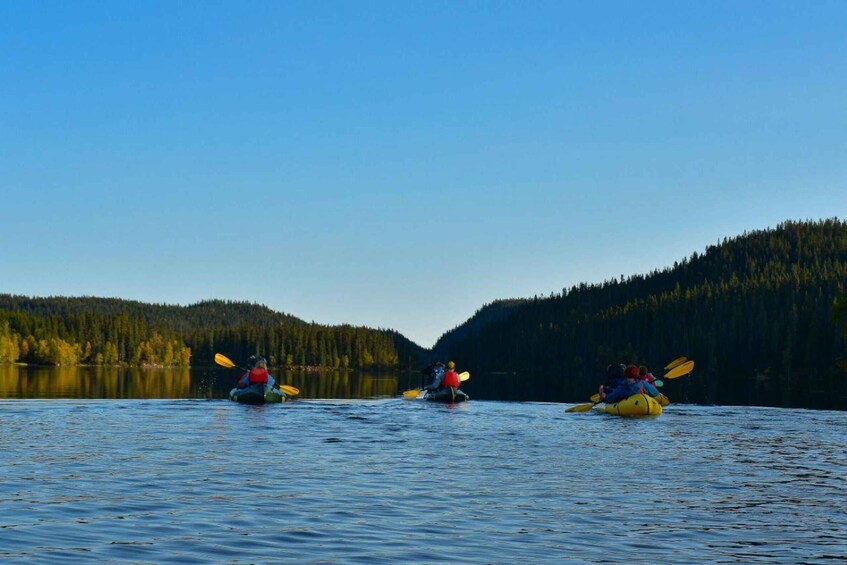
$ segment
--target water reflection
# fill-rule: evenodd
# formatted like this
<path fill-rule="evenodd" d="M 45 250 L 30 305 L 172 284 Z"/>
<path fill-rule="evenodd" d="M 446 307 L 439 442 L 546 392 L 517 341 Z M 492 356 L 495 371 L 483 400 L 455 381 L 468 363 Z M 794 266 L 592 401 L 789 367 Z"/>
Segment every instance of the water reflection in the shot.
<path fill-rule="evenodd" d="M 400 378 L 395 374 L 380 375 L 345 371 L 305 372 L 282 373 L 279 378 L 283 384 L 290 384 L 300 389 L 302 398 L 331 398 L 338 399 L 379 398 L 396 396 L 398 393 Z"/>
<path fill-rule="evenodd" d="M 0 398 L 161 399 L 225 399 L 236 381 L 239 372 L 216 367 L 204 368 L 138 368 L 93 366 L 77 367 L 40 367 L 17 365 L 0 365 Z M 421 387 L 421 374 L 416 371 L 378 373 L 340 370 L 281 372 L 278 368 L 272 373 L 281 384 L 289 384 L 301 389 L 301 399 L 361 399 L 394 397 L 407 390 Z M 472 378 L 460 387 L 474 400 L 532 401 L 569 403 L 586 402 L 600 381 L 570 378 L 567 374 L 511 373 L 472 373 Z M 669 381 L 662 390 L 674 403 L 685 403 L 685 390 L 675 381 Z"/>
<path fill-rule="evenodd" d="M 0 398 L 76 398 L 99 399 L 217 399 L 226 398 L 236 379 L 238 373 L 214 368 L 206 369 L 173 368 L 153 369 L 106 367 L 37 367 L 6 365 L 0 367 Z M 403 388 L 412 387 L 408 378 L 401 378 L 396 374 L 383 375 L 344 371 L 297 371 L 275 375 L 278 381 L 301 388 L 301 398 L 351 399 L 393 397 Z"/>
<path fill-rule="evenodd" d="M 218 368 L 162 368 L 154 369 L 107 367 L 40 367 L 1 365 L 0 370 L 0 398 L 79 398 L 102 399 L 224 399 L 235 384 L 239 372 Z M 303 399 L 352 399 L 393 397 L 405 390 L 420 387 L 420 374 L 416 372 L 373 373 L 354 371 L 282 371 L 277 370 L 272 372 L 280 383 L 299 387 Z M 462 388 L 472 399 L 486 400 L 571 402 L 586 397 L 590 391 L 585 385 L 561 376 L 526 373 L 495 373 L 491 374 L 474 374 L 472 379 L 462 384 Z"/>
<path fill-rule="evenodd" d="M 474 374 L 470 380 L 462 384 L 462 389 L 470 395 L 471 399 L 484 400 L 569 402 L 589 397 L 595 385 L 582 383 L 575 379 L 571 379 L 564 375 L 554 375 L 525 372 L 523 373 L 500 373 Z"/>
<path fill-rule="evenodd" d="M 148 369 L 105 367 L 38 367 L 0 366 L 0 398 L 105 398 L 122 399 L 137 398 L 141 399 L 156 398 L 187 398 L 194 397 L 190 371 L 186 368 L 176 369 Z"/>

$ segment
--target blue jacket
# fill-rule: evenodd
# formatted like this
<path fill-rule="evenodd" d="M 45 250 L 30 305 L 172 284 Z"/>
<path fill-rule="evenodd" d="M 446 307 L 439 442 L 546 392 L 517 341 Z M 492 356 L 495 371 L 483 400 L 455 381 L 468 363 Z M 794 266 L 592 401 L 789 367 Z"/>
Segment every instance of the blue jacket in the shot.
<path fill-rule="evenodd" d="M 648 382 L 639 380 L 633 383 L 625 382 L 618 386 L 610 393 L 606 395 L 604 402 L 609 403 L 617 402 L 642 391 L 646 394 L 653 397 L 657 396 L 659 393 L 655 386 Z"/>
<path fill-rule="evenodd" d="M 609 394 L 618 387 L 627 383 L 626 378 L 610 378 L 604 383 L 603 387 L 606 394 Z"/>
<path fill-rule="evenodd" d="M 439 389 L 444 378 L 445 374 L 443 367 L 439 366 L 435 366 L 432 370 L 430 374 L 429 382 L 424 384 L 423 388 L 426 390 L 431 390 L 433 391 Z"/>

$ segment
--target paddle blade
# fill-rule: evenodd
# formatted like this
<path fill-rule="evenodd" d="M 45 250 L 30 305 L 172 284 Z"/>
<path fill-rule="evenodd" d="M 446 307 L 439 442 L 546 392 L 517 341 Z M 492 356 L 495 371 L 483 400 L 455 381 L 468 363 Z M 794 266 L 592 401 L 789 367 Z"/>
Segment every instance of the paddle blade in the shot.
<path fill-rule="evenodd" d="M 565 412 L 586 412 L 590 410 L 596 403 L 588 403 L 586 404 L 582 404 L 576 405 L 565 410 Z"/>
<path fill-rule="evenodd" d="M 282 390 L 286 395 L 291 396 L 296 396 L 300 394 L 300 389 L 293 386 L 287 385 L 280 385 L 280 390 Z"/>
<path fill-rule="evenodd" d="M 592 395 L 589 400 L 592 402 L 596 403 L 600 401 L 601 400 L 600 397 L 599 393 L 596 393 Z"/>
<path fill-rule="evenodd" d="M 405 399 L 412 400 L 416 398 L 420 394 L 421 390 L 419 389 L 413 389 L 402 392 Z"/>
<path fill-rule="evenodd" d="M 663 386 L 663 381 L 659 380 L 655 380 L 653 384 L 654 384 L 655 387 L 659 388 Z"/>
<path fill-rule="evenodd" d="M 682 364 L 673 369 L 664 375 L 664 379 L 674 379 L 689 374 L 693 370 L 694 366 L 694 361 L 689 361 Z"/>
<path fill-rule="evenodd" d="M 470 373 L 468 372 L 464 372 L 459 374 L 459 378 L 460 382 L 464 382 L 470 379 Z"/>
<path fill-rule="evenodd" d="M 228 368 L 235 368 L 236 366 L 229 358 L 217 352 L 214 359 L 216 364 Z"/>
<path fill-rule="evenodd" d="M 666 366 L 664 368 L 666 371 L 674 368 L 682 364 L 687 361 L 687 357 L 683 356 L 676 359 L 671 362 Z"/>

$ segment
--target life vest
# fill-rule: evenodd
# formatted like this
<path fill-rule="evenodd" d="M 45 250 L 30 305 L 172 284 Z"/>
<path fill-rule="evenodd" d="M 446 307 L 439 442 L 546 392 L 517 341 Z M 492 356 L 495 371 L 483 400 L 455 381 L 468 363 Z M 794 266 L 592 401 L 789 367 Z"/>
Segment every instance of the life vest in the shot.
<path fill-rule="evenodd" d="M 460 384 L 460 380 L 458 374 L 453 370 L 449 370 L 445 372 L 444 379 L 442 383 L 442 387 L 445 388 L 451 387 L 454 388 L 458 388 Z"/>
<path fill-rule="evenodd" d="M 254 384 L 261 383 L 266 384 L 268 381 L 268 370 L 261 368 L 256 369 L 251 369 L 248 374 L 248 380 L 250 384 Z"/>

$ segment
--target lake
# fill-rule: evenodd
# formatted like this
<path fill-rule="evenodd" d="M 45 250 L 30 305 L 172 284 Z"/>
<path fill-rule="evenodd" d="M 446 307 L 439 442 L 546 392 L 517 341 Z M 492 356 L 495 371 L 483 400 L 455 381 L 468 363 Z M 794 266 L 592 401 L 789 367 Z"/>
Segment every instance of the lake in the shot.
<path fill-rule="evenodd" d="M 504 563 L 619 562 L 824 563 L 847 559 L 847 413 L 763 408 L 670 405 L 659 419 L 626 419 L 593 413 L 564 413 L 569 404 L 473 400 L 453 407 L 396 397 L 417 377 L 308 376 L 290 382 L 310 392 L 309 398 L 280 405 L 246 406 L 220 399 L 231 379 L 213 372 L 142 372 L 4 368 L 0 372 L 0 559 L 49 563 L 86 561 L 179 563 L 284 561 L 295 562 L 439 562 Z"/>

